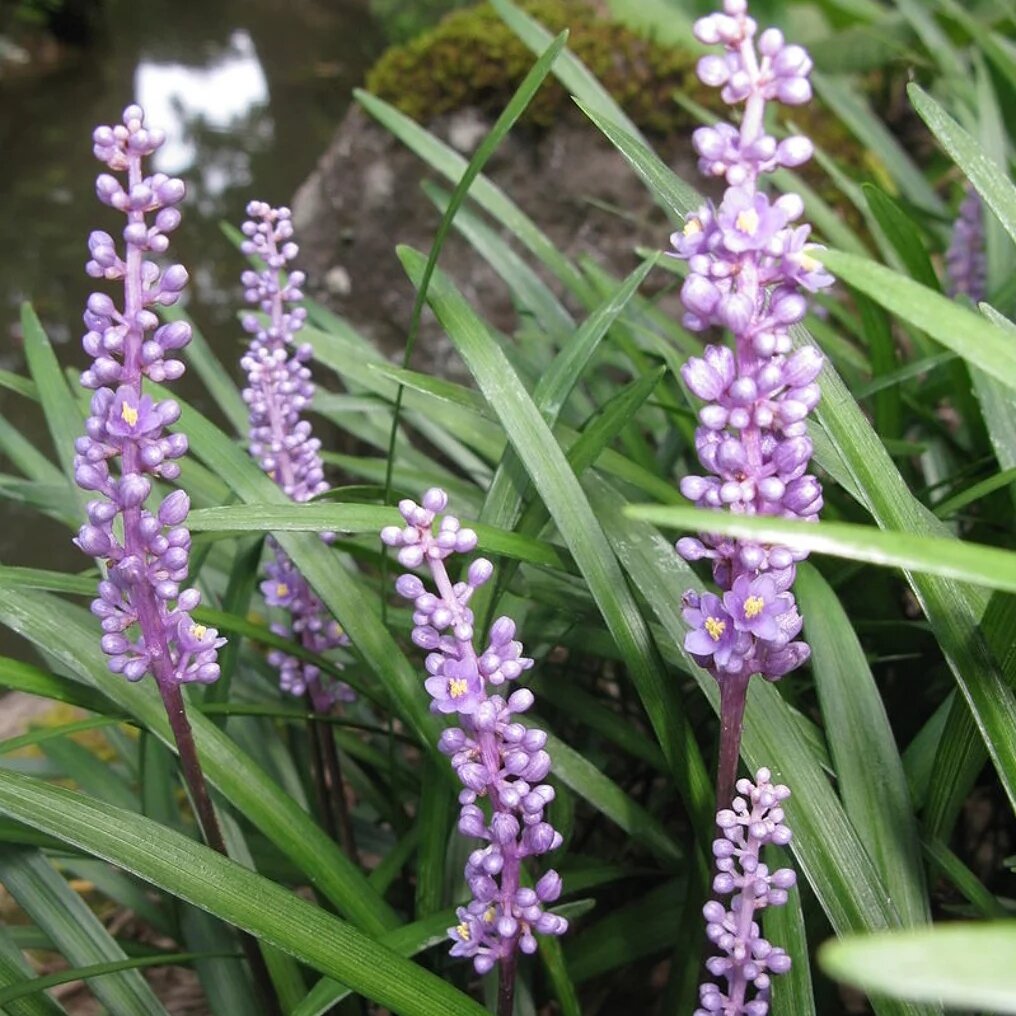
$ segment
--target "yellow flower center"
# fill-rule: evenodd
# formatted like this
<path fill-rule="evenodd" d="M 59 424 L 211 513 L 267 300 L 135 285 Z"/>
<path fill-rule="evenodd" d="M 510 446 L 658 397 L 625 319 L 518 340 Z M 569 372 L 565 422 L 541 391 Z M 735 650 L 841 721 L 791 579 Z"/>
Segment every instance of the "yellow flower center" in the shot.
<path fill-rule="evenodd" d="M 278 583 L 276 587 L 276 596 L 280 598 L 287 596 L 289 593 L 289 586 L 285 583 Z"/>
<path fill-rule="evenodd" d="M 200 624 L 193 624 L 190 630 L 192 636 L 199 640 L 204 638 L 207 632 L 207 626 Z"/>
<path fill-rule="evenodd" d="M 742 211 L 736 218 L 736 225 L 737 229 L 749 235 L 754 233 L 757 229 L 759 225 L 759 214 L 752 208 Z"/>
<path fill-rule="evenodd" d="M 705 620 L 704 627 L 707 633 L 714 642 L 718 642 L 724 633 L 726 626 L 726 622 L 718 618 L 709 617 Z"/>
<path fill-rule="evenodd" d="M 139 412 L 137 408 L 124 401 L 121 411 L 121 417 L 128 425 L 132 427 L 136 425 L 139 417 Z"/>
<path fill-rule="evenodd" d="M 805 247 L 797 256 L 798 263 L 805 272 L 813 272 L 819 270 L 822 266 L 819 261 L 807 253 Z"/>
<path fill-rule="evenodd" d="M 461 697 L 467 693 L 468 687 L 468 682 L 464 679 L 453 679 L 449 681 L 449 694 L 454 699 Z"/>
<path fill-rule="evenodd" d="M 765 601 L 762 597 L 753 595 L 746 599 L 744 605 L 744 613 L 746 618 L 750 619 L 759 615 L 762 611 L 765 605 Z"/>
<path fill-rule="evenodd" d="M 470 932 L 469 928 L 465 922 L 458 924 L 455 930 L 456 933 L 461 940 L 465 942 L 470 940 Z"/>
<path fill-rule="evenodd" d="M 686 237 L 691 237 L 702 232 L 702 223 L 696 218 L 692 218 L 688 220 L 683 228 L 683 235 Z"/>
<path fill-rule="evenodd" d="M 492 924 L 495 918 L 495 908 L 491 906 L 484 912 L 483 917 L 484 922 L 488 924 Z"/>

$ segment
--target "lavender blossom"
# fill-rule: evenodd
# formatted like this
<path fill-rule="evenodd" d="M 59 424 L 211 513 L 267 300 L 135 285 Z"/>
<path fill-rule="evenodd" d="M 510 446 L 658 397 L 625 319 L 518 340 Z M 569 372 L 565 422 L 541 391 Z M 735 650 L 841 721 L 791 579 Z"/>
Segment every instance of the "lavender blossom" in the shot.
<path fill-rule="evenodd" d="M 153 512 L 146 506 L 152 491 L 152 479 L 175 480 L 181 470 L 176 461 L 188 451 L 186 435 L 165 432 L 181 416 L 178 404 L 170 399 L 157 402 L 142 390 L 142 377 L 161 383 L 181 377 L 185 365 L 174 355 L 190 341 L 190 327 L 181 321 L 160 325 L 153 308 L 175 304 L 187 282 L 187 271 L 179 264 L 162 269 L 146 255 L 165 253 L 181 217 L 176 207 L 184 196 L 184 182 L 160 173 L 144 176 L 143 162 L 163 144 L 163 132 L 145 127 L 142 108 L 129 105 L 119 126 L 98 126 L 93 135 L 95 156 L 114 173 L 126 173 L 126 185 L 109 173 L 98 175 L 96 187 L 99 200 L 126 215 L 123 257 L 113 236 L 100 230 L 90 233 L 87 272 L 92 277 L 124 284 L 122 309 L 106 293 L 94 292 L 87 301 L 83 346 L 94 362 L 81 376 L 82 386 L 94 390 L 85 435 L 76 441 L 75 478 L 80 487 L 98 496 L 87 504 L 88 519 L 75 541 L 82 550 L 106 563 L 107 574 L 90 609 L 100 619 L 104 634 L 101 643 L 111 670 L 135 682 L 151 672 L 165 695 L 180 682 L 210 683 L 218 678 L 217 650 L 225 642 L 214 629 L 194 622 L 190 614 L 201 598 L 196 589 L 179 589 L 188 572 L 190 535 L 184 524 L 190 501 L 182 490 L 170 492 Z"/>
<path fill-rule="evenodd" d="M 263 312 L 263 317 L 250 313 L 242 317 L 243 326 L 253 337 L 241 363 L 249 381 L 242 395 L 249 408 L 249 452 L 293 501 L 304 502 L 328 489 L 320 453 L 320 440 L 313 436 L 311 424 L 301 416 L 313 400 L 314 386 L 308 365 L 313 353 L 309 344 L 296 345 L 295 337 L 305 321 L 306 310 L 293 304 L 302 299 L 303 272 L 285 270 L 298 254 L 288 208 L 273 209 L 265 202 L 251 201 L 246 208 L 250 219 L 243 224 L 242 252 L 262 258 L 265 266 L 261 271 L 247 270 L 242 276 L 246 299 Z M 305 578 L 273 538 L 268 541 L 273 557 L 266 570 L 269 578 L 261 585 L 268 605 L 287 609 L 290 619 L 288 624 L 274 623 L 271 630 L 285 637 L 296 636 L 304 647 L 320 654 L 350 643 L 348 638 L 312 591 Z M 315 666 L 281 650 L 271 650 L 268 660 L 279 670 L 281 690 L 300 697 L 309 692 L 315 711 L 327 712 L 336 701 L 350 701 L 355 697 L 346 683 L 332 680 Z"/>
<path fill-rule="evenodd" d="M 811 60 L 803 48 L 787 44 L 777 29 L 764 30 L 755 44 L 756 22 L 746 14 L 746 0 L 725 0 L 724 11 L 696 21 L 695 36 L 705 44 L 722 43 L 726 53 L 702 57 L 697 68 L 702 82 L 719 88 L 727 104 L 745 104 L 739 128 L 724 123 L 696 130 L 693 139 L 703 173 L 724 178 L 729 185 L 719 205 L 709 202 L 690 216 L 670 241 L 690 269 L 682 289 L 686 327 L 696 331 L 719 327 L 731 330 L 735 346 L 709 345 L 681 369 L 686 385 L 706 403 L 700 411 L 695 447 L 706 474 L 684 477 L 681 493 L 701 507 L 814 521 L 822 505 L 821 484 L 807 469 L 813 451 L 804 420 L 819 400 L 818 376 L 824 359 L 813 346 L 792 351 L 789 329 L 806 315 L 805 293 L 829 285 L 833 279 L 809 253 L 809 225 L 800 223 L 804 202 L 794 193 L 772 199 L 758 188 L 760 174 L 805 163 L 813 152 L 809 139 L 795 135 L 778 142 L 763 129 L 765 105 L 772 99 L 795 106 L 809 101 Z M 677 550 L 687 560 L 709 559 L 723 597 L 685 593 L 686 650 L 721 683 L 744 682 L 754 673 L 775 680 L 807 660 L 810 649 L 796 637 L 803 626 L 790 589 L 802 551 L 706 534 L 679 540 Z"/>
<path fill-rule="evenodd" d="M 432 697 L 432 712 L 458 715 L 461 726 L 445 729 L 438 746 L 449 757 L 462 785 L 459 831 L 488 843 L 470 854 L 464 873 L 474 898 L 457 912 L 459 923 L 448 931 L 453 942 L 452 955 L 470 957 L 481 975 L 500 961 L 503 985 L 506 969 L 513 977 L 516 948 L 527 954 L 538 948 L 534 933 L 562 935 L 569 925 L 565 918 L 543 911 L 543 905 L 559 898 L 562 879 L 551 869 L 531 888 L 519 885 L 522 859 L 543 854 L 560 846 L 561 836 L 544 818 L 544 808 L 555 798 L 552 786 L 541 782 L 550 771 L 551 759 L 545 750 L 546 732 L 525 727 L 513 717 L 530 709 L 535 697 L 524 687 L 507 694 L 506 686 L 534 664 L 525 656 L 512 619 L 502 616 L 492 623 L 486 649 L 479 654 L 474 647 L 474 618 L 468 604 L 473 592 L 491 578 L 493 565 L 479 557 L 468 568 L 465 580 L 452 584 L 444 560 L 454 553 L 468 553 L 476 547 L 477 535 L 446 514 L 435 531 L 435 516 L 446 508 L 447 494 L 437 488 L 426 491 L 420 505 L 407 498 L 398 507 L 407 525 L 385 527 L 380 536 L 385 544 L 399 549 L 398 560 L 407 568 L 427 567 L 438 591 L 431 593 L 417 575 L 405 573 L 395 582 L 398 593 L 414 605 L 412 640 L 427 652 L 425 688 Z M 492 813 L 489 820 L 477 802 L 486 796 Z"/>
<path fill-rule="evenodd" d="M 968 184 L 953 230 L 946 256 L 947 288 L 950 296 L 965 295 L 976 304 L 985 298 L 987 268 L 986 264 L 983 207 L 978 193 Z"/>
<path fill-rule="evenodd" d="M 733 798 L 732 808 L 718 811 L 716 822 L 723 835 L 712 843 L 717 870 L 712 889 L 719 895 L 733 894 L 728 908 L 714 899 L 703 908 L 708 938 L 722 953 L 707 960 L 706 967 L 713 976 L 726 979 L 726 993 L 716 983 L 706 983 L 700 986 L 700 1006 L 692 1016 L 767 1016 L 769 1005 L 771 975 L 784 973 L 791 968 L 790 956 L 761 936 L 756 914 L 769 905 L 783 905 L 787 900 L 787 892 L 797 881 L 793 869 L 780 869 L 772 872 L 760 861 L 761 848 L 768 844 L 787 845 L 793 834 L 785 824 L 781 803 L 791 795 L 787 786 L 772 784 L 770 770 L 759 768 L 754 784 L 746 778 L 737 782 L 738 797 Z"/>

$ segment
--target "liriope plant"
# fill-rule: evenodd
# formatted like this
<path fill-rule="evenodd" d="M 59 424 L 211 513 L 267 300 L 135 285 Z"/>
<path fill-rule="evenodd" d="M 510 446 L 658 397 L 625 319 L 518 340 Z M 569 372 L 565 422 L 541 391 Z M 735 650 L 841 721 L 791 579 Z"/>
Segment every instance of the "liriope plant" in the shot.
<path fill-rule="evenodd" d="M 1006 174 L 996 93 L 1013 67 L 990 11 L 936 13 L 930 23 L 906 4 L 897 15 L 842 9 L 834 31 L 811 25 L 809 51 L 823 117 L 842 116 L 868 149 L 864 189 L 773 173 L 772 181 L 802 199 L 819 241 L 805 253 L 841 282 L 814 298 L 824 313 L 793 317 L 770 358 L 818 367 L 819 403 L 807 394 L 813 456 L 805 474 L 822 470 L 823 521 L 804 523 L 764 509 L 738 512 L 687 506 L 680 479 L 698 472 L 694 364 L 708 359 L 701 340 L 639 289 L 649 267 L 626 279 L 566 255 L 479 171 L 550 62 L 598 131 L 626 157 L 683 236 L 704 201 L 653 154 L 645 139 L 566 51 L 506 0 L 496 10 L 532 49 L 544 55 L 516 102 L 469 162 L 369 95 L 360 100 L 459 188 L 452 197 L 427 189 L 448 212 L 431 255 L 399 251 L 476 384 L 457 385 L 394 366 L 353 327 L 308 299 L 302 337 L 325 395 L 312 409 L 356 438 L 355 452 L 320 449 L 343 485 L 312 501 L 295 500 L 246 451 L 247 434 L 228 435 L 178 398 L 140 474 L 155 507 L 191 501 L 188 582 L 203 603 L 183 605 L 197 639 L 214 628 L 232 641 L 216 663 L 229 700 L 203 695 L 200 679 L 180 690 L 233 863 L 179 831 L 192 829 L 189 808 L 174 794 L 175 767 L 155 742 L 176 743 L 155 681 L 126 681 L 150 652 L 132 632 L 111 674 L 88 603 L 113 567 L 125 528 L 81 536 L 100 566 L 85 576 L 0 568 L 0 620 L 38 647 L 34 663 L 3 660 L 8 685 L 64 699 L 91 712 L 6 743 L 44 755 L 0 770 L 0 873 L 37 927 L 0 933 L 0 1008 L 52 1012 L 18 948 L 40 940 L 67 957 L 67 978 L 108 972 L 92 982 L 110 1011 L 159 1011 L 133 966 L 197 962 L 213 1011 L 255 1011 L 267 993 L 191 931 L 201 908 L 263 940 L 274 991 L 290 1013 L 326 1012 L 353 991 L 397 1013 L 475 1013 L 499 1005 L 493 966 L 504 971 L 511 944 L 537 945 L 510 979 L 519 1008 L 556 1006 L 569 1014 L 663 1004 L 669 1012 L 839 1013 L 843 1001 L 832 981 L 811 977 L 811 953 L 831 926 L 838 941 L 819 951 L 826 969 L 870 992 L 878 1014 L 941 1013 L 943 1006 L 1006 1010 L 1012 934 L 1000 858 L 969 853 L 960 832 L 962 805 L 975 793 L 1000 827 L 1012 815 L 1015 717 L 1007 661 L 1011 627 L 1012 295 L 1003 285 L 1016 206 Z M 751 682 L 739 753 L 749 775 L 717 810 L 706 763 L 717 749 L 718 679 L 696 663 L 684 590 L 717 609 L 729 608 L 671 547 L 671 530 L 711 534 L 701 547 L 789 548 L 797 574 L 793 594 L 811 652 L 792 680 Z M 534 789 L 532 824 L 486 810 L 492 770 L 471 757 L 477 716 L 502 692 L 473 677 L 464 633 L 431 623 L 430 570 L 411 559 L 397 599 L 382 579 L 377 534 L 395 526 L 401 538 L 415 523 L 392 506 L 422 490 L 445 489 L 477 551 L 493 564 L 447 571 L 454 601 L 471 589 L 472 624 L 495 640 L 525 677 L 525 726 L 506 723 L 498 760 Z M 59 466 L 1 427 L 0 446 L 21 475 L 2 477 L 2 491 L 79 531 L 70 481 L 76 440 L 86 428 L 43 331 L 28 309 L 23 334 L 33 383 L 3 374 L 4 384 L 43 407 Z M 348 775 L 362 866 L 328 839 L 306 762 L 308 713 L 297 698 L 280 695 L 275 660 L 293 658 L 359 693 L 342 714 L 326 717 Z M 343 670 L 333 650 L 272 632 L 239 533 L 270 534 L 348 639 Z M 871 69 L 886 54 L 925 47 L 913 105 L 945 147 L 916 158 L 866 110 L 865 94 L 841 76 L 850 40 L 879 38 L 881 47 L 854 48 Z M 502 273 L 526 324 L 508 341 L 434 267 L 450 225 Z M 90 880 L 190 953 L 128 956 L 122 944 L 89 919 L 67 877 Z M 518 863 L 519 884 L 506 886 L 505 867 L 480 877 L 496 828 L 501 854 L 517 854 L 526 832 L 553 847 L 555 875 Z M 130 429 L 167 400 L 169 374 L 149 378 L 135 401 L 101 407 Z M 714 264 L 659 258 L 650 284 L 698 289 Z M 802 152 L 798 108 L 773 108 L 764 131 L 794 161 Z M 981 202 L 983 263 L 974 231 L 952 226 L 966 178 Z M 202 355 L 193 359 L 208 387 L 243 407 L 227 371 Z M 946 297 L 948 270 L 986 286 L 978 309 Z M 961 125 L 948 115 L 956 68 L 970 66 Z M 102 731 L 104 752 L 97 768 L 70 738 Z M 390 497 L 381 496 L 391 416 L 397 416 Z M 728 229 L 752 233 L 755 201 L 738 208 Z M 113 455 L 109 495 L 134 501 Z M 816 129 L 816 161 L 846 181 Z M 461 965 L 424 952 L 450 936 Z M 477 706 L 442 737 L 442 715 Z M 439 631 L 437 646 L 413 644 L 413 629 Z M 767 197 L 767 209 L 798 210 L 793 198 Z M 525 631 L 527 657 L 498 617 Z M 711 124 L 699 147 L 734 136 Z M 441 657 L 422 675 L 419 648 Z"/>

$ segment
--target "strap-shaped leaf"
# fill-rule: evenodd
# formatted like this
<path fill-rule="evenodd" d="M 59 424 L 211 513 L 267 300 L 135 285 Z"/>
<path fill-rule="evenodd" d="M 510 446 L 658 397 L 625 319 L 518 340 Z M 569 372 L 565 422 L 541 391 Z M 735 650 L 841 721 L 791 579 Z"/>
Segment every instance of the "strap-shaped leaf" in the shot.
<path fill-rule="evenodd" d="M 448 984 L 320 908 L 303 901 L 284 888 L 164 826 L 137 815 L 19 774 L 0 771 L 0 811 L 106 860 L 281 949 L 396 1012 L 412 1016 L 480 1016 L 484 1009 Z M 119 1012 L 162 1012 L 154 996 L 151 1008 L 114 1008 Z"/>

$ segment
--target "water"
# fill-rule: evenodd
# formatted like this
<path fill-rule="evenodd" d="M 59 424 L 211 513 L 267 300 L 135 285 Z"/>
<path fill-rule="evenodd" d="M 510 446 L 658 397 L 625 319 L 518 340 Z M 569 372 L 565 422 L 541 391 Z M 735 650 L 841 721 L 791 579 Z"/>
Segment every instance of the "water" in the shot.
<path fill-rule="evenodd" d="M 71 54 L 51 69 L 0 81 L 0 368 L 24 372 L 18 320 L 20 302 L 31 299 L 65 366 L 83 367 L 81 310 L 93 284 L 83 273 L 88 231 L 98 228 L 117 234 L 123 219 L 94 199 L 94 179 L 101 167 L 91 154 L 90 133 L 95 124 L 116 122 L 124 106 L 136 100 L 146 107 L 149 123 L 162 127 L 169 136 L 156 168 L 184 177 L 188 186 L 183 225 L 172 237 L 171 254 L 190 269 L 192 282 L 188 309 L 225 363 L 235 365 L 243 339 L 234 314 L 242 298 L 237 281 L 243 260 L 219 230 L 222 219 L 238 225 L 250 198 L 285 204 L 319 157 L 350 102 L 350 94 L 385 43 L 363 0 L 216 0 L 210 4 L 106 0 L 104 30 L 87 51 Z M 67 527 L 0 500 L 0 562 L 66 570 L 81 570 L 88 562 L 71 544 Z M 0 390 L 0 412 L 48 453 L 53 454 L 40 413 L 21 397 Z M 193 379 L 183 379 L 180 393 L 214 415 L 214 409 Z M 15 472 L 1 458 L 0 472 Z"/>

